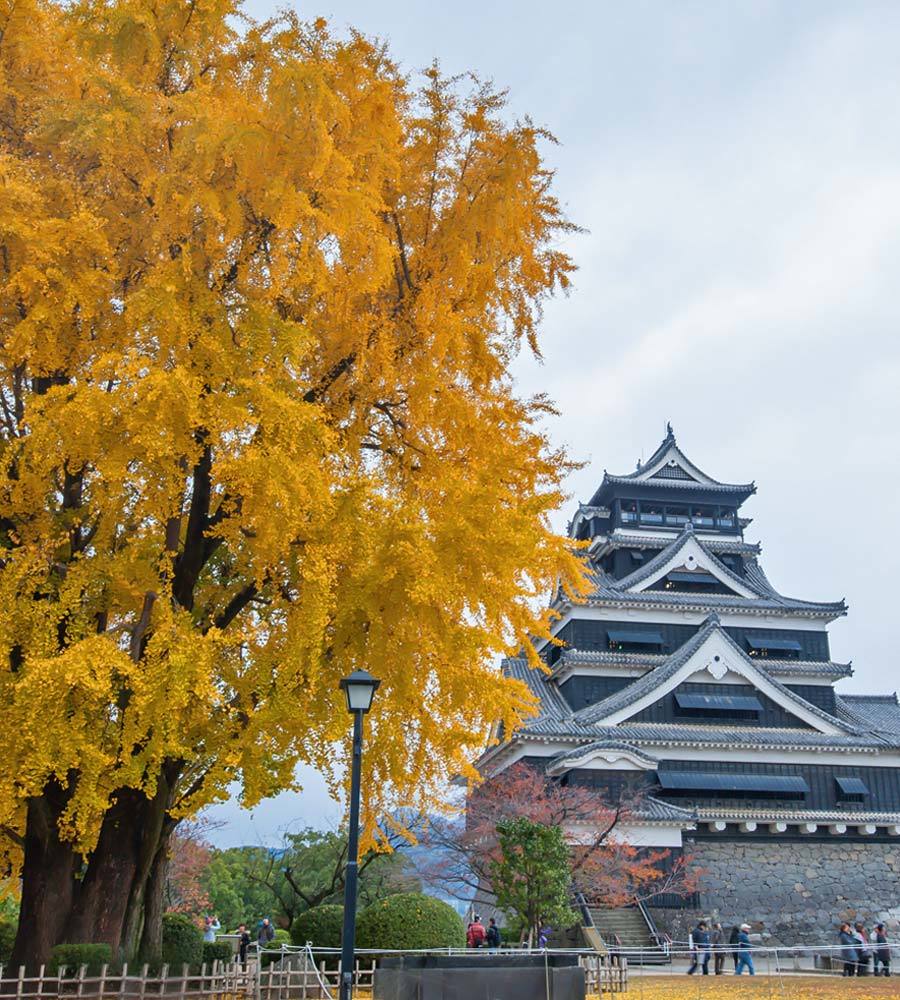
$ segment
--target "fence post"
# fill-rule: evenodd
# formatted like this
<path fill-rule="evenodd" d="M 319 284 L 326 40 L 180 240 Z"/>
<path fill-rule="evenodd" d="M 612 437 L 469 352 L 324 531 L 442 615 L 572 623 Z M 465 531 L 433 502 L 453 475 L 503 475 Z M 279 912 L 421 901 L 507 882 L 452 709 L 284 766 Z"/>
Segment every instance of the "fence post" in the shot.
<path fill-rule="evenodd" d="M 79 968 L 78 972 L 76 994 L 77 998 L 83 996 L 83 989 L 84 981 L 87 969 L 86 965 L 82 964 Z"/>
<path fill-rule="evenodd" d="M 144 1000 L 146 989 L 146 983 L 149 970 L 149 964 L 144 964 L 141 970 L 141 974 L 139 986 L 139 996 L 140 1000 Z"/>
<path fill-rule="evenodd" d="M 187 980 L 189 972 L 189 966 L 187 963 L 183 963 L 180 983 L 179 1000 L 184 1000 L 187 990 Z"/>
<path fill-rule="evenodd" d="M 123 963 L 121 973 L 119 995 L 120 1000 L 124 1000 L 126 995 L 127 985 L 128 963 Z"/>
<path fill-rule="evenodd" d="M 98 986 L 98 996 L 102 998 L 104 995 L 109 965 L 104 963 L 101 967 L 100 978 Z"/>
<path fill-rule="evenodd" d="M 16 991 L 17 998 L 21 998 L 24 992 L 24 988 L 25 966 L 20 966 L 19 971 L 17 985 L 17 993 Z"/>
<path fill-rule="evenodd" d="M 159 995 L 161 996 L 165 994 L 166 981 L 168 977 L 169 968 L 168 964 L 163 964 L 160 971 L 159 986 Z"/>

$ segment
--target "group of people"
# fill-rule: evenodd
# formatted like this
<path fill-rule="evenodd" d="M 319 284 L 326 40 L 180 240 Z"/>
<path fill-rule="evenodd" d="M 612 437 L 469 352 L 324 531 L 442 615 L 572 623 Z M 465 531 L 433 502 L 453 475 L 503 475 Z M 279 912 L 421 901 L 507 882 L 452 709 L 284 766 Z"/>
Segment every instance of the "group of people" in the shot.
<path fill-rule="evenodd" d="M 857 922 L 852 925 L 847 921 L 840 925 L 839 933 L 840 949 L 844 976 L 865 976 L 870 974 L 870 963 L 873 975 L 890 976 L 891 958 L 891 950 L 883 923 L 876 923 L 874 933 L 870 935 L 862 922 Z"/>
<path fill-rule="evenodd" d="M 275 939 L 275 929 L 270 919 L 266 917 L 260 920 L 257 926 L 256 940 L 259 947 L 263 948 Z M 238 928 L 238 954 L 241 964 L 246 964 L 248 951 L 253 939 L 245 923 L 241 923 Z M 204 942 L 215 943 L 217 932 L 221 930 L 221 923 L 215 914 L 205 916 L 203 934 Z"/>
<path fill-rule="evenodd" d="M 481 918 L 477 913 L 468 925 L 466 935 L 467 947 L 476 949 L 486 947 L 492 950 L 499 949 L 501 944 L 501 934 L 494 918 L 490 918 L 487 929 L 481 922 Z"/>
<path fill-rule="evenodd" d="M 700 920 L 689 936 L 689 946 L 691 961 L 687 975 L 695 974 L 699 967 L 704 975 L 708 975 L 710 961 L 714 959 L 714 975 L 723 975 L 726 958 L 730 953 L 734 966 L 734 974 L 741 975 L 746 968 L 750 976 L 755 974 L 749 934 L 751 927 L 746 923 L 734 926 L 726 941 L 726 934 L 720 922 L 713 923 L 711 930 L 706 921 Z"/>

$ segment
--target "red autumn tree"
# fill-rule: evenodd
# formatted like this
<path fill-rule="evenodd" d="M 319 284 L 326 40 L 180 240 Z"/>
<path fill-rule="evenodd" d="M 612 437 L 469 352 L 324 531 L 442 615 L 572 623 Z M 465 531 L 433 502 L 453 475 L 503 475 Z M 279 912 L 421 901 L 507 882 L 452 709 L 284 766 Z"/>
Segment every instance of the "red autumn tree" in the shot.
<path fill-rule="evenodd" d="M 177 827 L 170 838 L 169 860 L 165 886 L 165 907 L 167 911 L 199 916 L 209 910 L 211 905 L 209 896 L 201 881 L 212 858 L 212 848 L 205 838 L 205 828 L 201 822 L 184 822 Z"/>
<path fill-rule="evenodd" d="M 497 825 L 501 820 L 523 817 L 542 824 L 562 828 L 569 843 L 573 890 L 590 899 L 602 899 L 607 906 L 621 906 L 636 898 L 647 899 L 662 892 L 686 895 L 696 890 L 697 875 L 686 856 L 674 856 L 669 850 L 641 848 L 628 843 L 625 837 L 628 821 L 639 811 L 643 794 L 639 789 L 626 790 L 614 802 L 590 786 L 562 784 L 546 775 L 542 770 L 520 762 L 474 789 L 468 797 L 464 818 L 435 819 L 423 839 L 426 850 L 420 873 L 423 880 L 457 897 L 471 899 L 477 906 L 492 903 L 488 870 L 498 859 Z"/>

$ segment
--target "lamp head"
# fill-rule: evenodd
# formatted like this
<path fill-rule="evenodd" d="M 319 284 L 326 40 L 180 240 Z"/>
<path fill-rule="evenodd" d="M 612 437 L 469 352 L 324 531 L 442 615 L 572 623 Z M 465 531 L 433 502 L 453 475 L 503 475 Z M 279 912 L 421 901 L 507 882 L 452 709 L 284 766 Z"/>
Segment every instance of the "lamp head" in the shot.
<path fill-rule="evenodd" d="M 347 677 L 341 679 L 340 686 L 346 697 L 348 711 L 352 713 L 357 712 L 367 713 L 371 706 L 374 694 L 381 682 L 365 670 L 357 670 Z"/>

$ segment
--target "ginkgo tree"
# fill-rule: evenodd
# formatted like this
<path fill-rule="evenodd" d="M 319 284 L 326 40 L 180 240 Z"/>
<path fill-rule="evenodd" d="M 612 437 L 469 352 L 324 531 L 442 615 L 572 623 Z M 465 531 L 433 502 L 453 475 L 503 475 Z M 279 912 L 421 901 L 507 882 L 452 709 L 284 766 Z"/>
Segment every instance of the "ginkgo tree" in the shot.
<path fill-rule="evenodd" d="M 312 764 L 339 782 L 347 721 L 336 682 L 361 666 L 381 678 L 364 778 L 369 834 L 385 803 L 425 809 L 448 773 L 472 774 L 469 761 L 497 721 L 509 733 L 533 707 L 524 685 L 499 676 L 491 664 L 498 650 L 525 649 L 550 626 L 535 598 L 551 586 L 582 587 L 580 560 L 548 526 L 569 462 L 541 430 L 548 401 L 516 397 L 508 366 L 523 343 L 536 351 L 542 300 L 567 284 L 573 266 L 558 242 L 570 229 L 556 202 L 534 124 L 507 122 L 501 94 L 475 80 L 446 80 L 435 67 L 417 81 L 401 74 L 382 45 L 289 16 L 253 23 L 232 0 L 0 0 L 0 758 L 0 830 L 10 870 L 22 873 L 21 923 L 12 962 L 33 965 L 59 941 L 106 941 L 121 958 L 157 955 L 168 839 L 177 821 L 226 796 L 236 781 L 248 806 L 292 784 L 298 763 Z"/>

